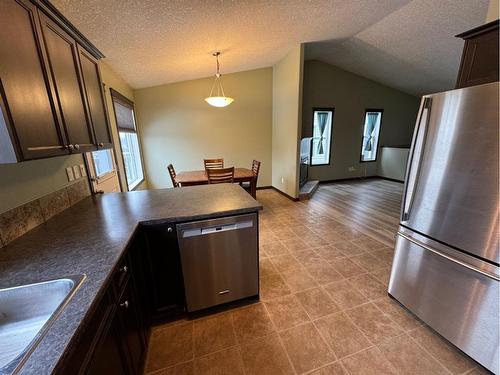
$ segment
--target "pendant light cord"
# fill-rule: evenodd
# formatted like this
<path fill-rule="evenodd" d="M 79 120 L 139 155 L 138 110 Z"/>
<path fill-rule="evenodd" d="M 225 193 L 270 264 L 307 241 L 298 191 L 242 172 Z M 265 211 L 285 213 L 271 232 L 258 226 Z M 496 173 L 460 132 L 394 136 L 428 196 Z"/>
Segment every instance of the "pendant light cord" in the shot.
<path fill-rule="evenodd" d="M 211 97 L 215 86 L 217 83 L 217 96 L 221 96 L 220 94 L 222 91 L 222 96 L 225 97 L 225 94 L 222 85 L 221 81 L 220 66 L 219 62 L 218 57 L 220 54 L 220 52 L 216 52 L 213 54 L 216 58 L 216 73 L 214 82 L 211 89 L 209 97 L 210 96 Z"/>

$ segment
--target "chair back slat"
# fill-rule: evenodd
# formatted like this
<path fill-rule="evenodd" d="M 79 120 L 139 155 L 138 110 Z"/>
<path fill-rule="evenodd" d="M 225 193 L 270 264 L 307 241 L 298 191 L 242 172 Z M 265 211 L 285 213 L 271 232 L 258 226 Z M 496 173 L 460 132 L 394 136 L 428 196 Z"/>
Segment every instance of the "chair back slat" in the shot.
<path fill-rule="evenodd" d="M 180 187 L 179 183 L 176 180 L 176 173 L 174 168 L 172 164 L 169 164 L 167 167 L 170 177 L 172 181 L 174 188 Z"/>
<path fill-rule="evenodd" d="M 214 168 L 206 170 L 209 184 L 228 183 L 233 183 L 234 181 L 234 167 L 229 167 L 231 168 L 218 168 L 214 169 Z"/>
<path fill-rule="evenodd" d="M 259 174 L 261 162 L 256 160 L 253 160 L 252 165 L 252 171 L 255 177 L 257 178 Z"/>
<path fill-rule="evenodd" d="M 215 159 L 204 159 L 204 166 L 206 170 L 211 169 L 217 168 L 218 169 L 224 168 L 224 159 L 222 158 L 219 158 Z"/>

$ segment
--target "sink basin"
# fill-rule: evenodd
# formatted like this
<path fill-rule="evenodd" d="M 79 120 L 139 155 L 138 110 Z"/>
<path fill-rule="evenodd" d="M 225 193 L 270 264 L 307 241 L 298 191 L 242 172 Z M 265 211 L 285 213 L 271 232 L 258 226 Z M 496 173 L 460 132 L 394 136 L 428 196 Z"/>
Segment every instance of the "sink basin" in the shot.
<path fill-rule="evenodd" d="M 54 321 L 86 277 L 85 275 L 78 275 L 4 289 L 0 289 L 0 375 L 16 374 Z"/>

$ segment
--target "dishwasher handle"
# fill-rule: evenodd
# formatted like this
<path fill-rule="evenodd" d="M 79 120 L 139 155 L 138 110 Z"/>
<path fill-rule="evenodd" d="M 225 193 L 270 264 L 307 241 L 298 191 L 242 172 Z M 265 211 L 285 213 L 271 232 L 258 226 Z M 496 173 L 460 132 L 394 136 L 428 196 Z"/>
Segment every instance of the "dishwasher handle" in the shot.
<path fill-rule="evenodd" d="M 182 230 L 182 238 L 194 237 L 213 234 L 223 232 L 225 232 L 253 227 L 253 220 L 248 220 L 235 223 L 220 225 L 215 225 L 203 227 L 186 229 Z"/>

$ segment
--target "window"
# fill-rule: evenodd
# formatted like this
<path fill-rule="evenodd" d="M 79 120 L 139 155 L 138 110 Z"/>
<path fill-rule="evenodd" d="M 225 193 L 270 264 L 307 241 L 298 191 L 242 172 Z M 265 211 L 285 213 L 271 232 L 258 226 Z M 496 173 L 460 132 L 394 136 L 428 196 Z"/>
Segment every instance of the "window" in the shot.
<path fill-rule="evenodd" d="M 129 192 L 135 189 L 144 179 L 140 147 L 136 128 L 134 110 L 134 104 L 124 96 L 111 89 L 111 93 L 112 97 L 116 121 L 119 134 L 122 155 L 125 168 L 125 173 Z"/>
<path fill-rule="evenodd" d="M 105 175 L 114 171 L 114 165 L 113 161 L 112 152 L 109 148 L 105 150 L 95 151 L 91 153 L 95 169 L 96 177 L 99 178 L 105 176 Z"/>
<path fill-rule="evenodd" d="M 311 151 L 311 165 L 326 165 L 330 164 L 332 130 L 334 109 L 332 108 L 323 109 L 317 108 L 313 110 L 313 133 Z"/>
<path fill-rule="evenodd" d="M 381 121 L 383 110 L 377 109 L 367 109 L 365 112 L 365 117 L 364 121 L 363 134 L 361 149 L 361 162 L 375 161 L 377 157 L 380 129 L 381 125 Z"/>
<path fill-rule="evenodd" d="M 120 131 L 119 136 L 120 136 L 120 140 L 126 173 L 127 183 L 129 187 L 129 190 L 133 190 L 139 183 L 143 181 L 144 176 L 143 175 L 141 160 L 137 134 L 133 133 L 124 132 Z"/>

